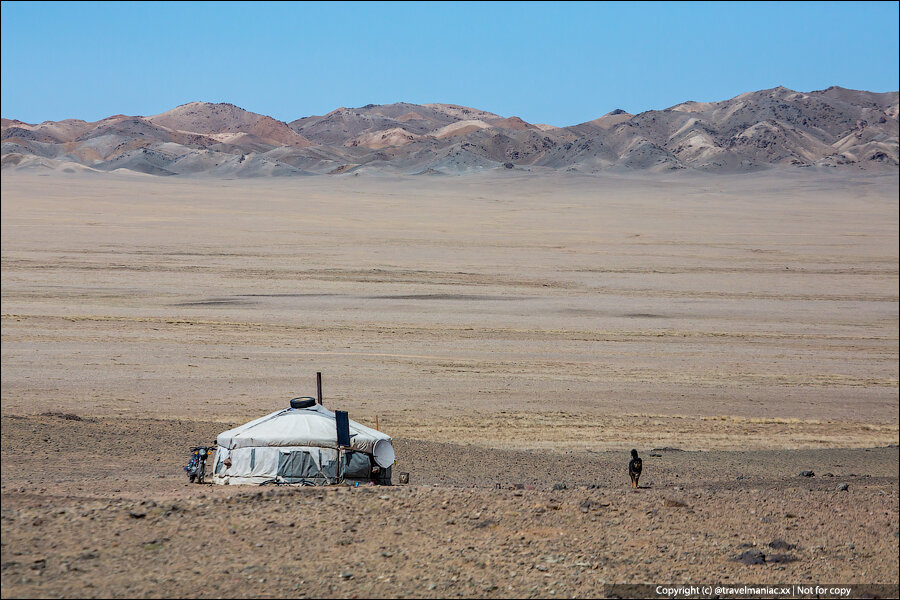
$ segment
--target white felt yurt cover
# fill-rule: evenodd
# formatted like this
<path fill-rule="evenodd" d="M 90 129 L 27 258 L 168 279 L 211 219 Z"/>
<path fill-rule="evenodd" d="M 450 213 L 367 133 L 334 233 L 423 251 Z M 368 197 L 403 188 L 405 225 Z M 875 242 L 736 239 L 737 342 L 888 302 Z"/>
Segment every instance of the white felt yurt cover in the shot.
<path fill-rule="evenodd" d="M 307 408 L 288 408 L 280 410 L 220 434 L 217 438 L 218 449 L 213 467 L 213 482 L 218 483 L 260 483 L 278 478 L 285 473 L 285 466 L 302 461 L 304 473 L 316 473 L 316 477 L 328 479 L 336 476 L 338 455 L 337 433 L 334 413 L 318 404 Z M 377 465 L 386 468 L 394 463 L 394 453 L 390 436 L 351 420 L 349 424 L 351 454 L 372 456 Z M 362 457 L 357 455 L 357 464 Z"/>

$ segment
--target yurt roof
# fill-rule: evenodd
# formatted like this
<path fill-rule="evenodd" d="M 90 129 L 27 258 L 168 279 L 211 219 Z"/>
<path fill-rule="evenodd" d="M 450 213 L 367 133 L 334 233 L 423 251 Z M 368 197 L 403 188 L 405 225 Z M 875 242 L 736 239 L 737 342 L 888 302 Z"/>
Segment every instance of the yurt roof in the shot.
<path fill-rule="evenodd" d="M 334 413 L 318 404 L 307 408 L 289 408 L 283 409 L 219 434 L 216 442 L 220 447 L 231 449 L 246 447 L 277 446 L 314 446 L 332 448 L 337 448 L 337 434 Z M 354 421 L 349 420 L 351 447 L 356 450 L 372 454 L 376 444 L 380 439 L 390 442 L 392 437 Z"/>

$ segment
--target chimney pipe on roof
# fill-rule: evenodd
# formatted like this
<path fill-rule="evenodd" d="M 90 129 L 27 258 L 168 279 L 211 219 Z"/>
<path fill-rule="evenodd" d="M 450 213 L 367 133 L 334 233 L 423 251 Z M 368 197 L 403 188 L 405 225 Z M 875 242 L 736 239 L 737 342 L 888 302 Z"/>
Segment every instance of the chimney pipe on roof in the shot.
<path fill-rule="evenodd" d="M 321 372 L 317 372 L 316 376 L 317 382 L 317 402 L 320 406 L 323 404 L 322 393 L 322 376 Z"/>

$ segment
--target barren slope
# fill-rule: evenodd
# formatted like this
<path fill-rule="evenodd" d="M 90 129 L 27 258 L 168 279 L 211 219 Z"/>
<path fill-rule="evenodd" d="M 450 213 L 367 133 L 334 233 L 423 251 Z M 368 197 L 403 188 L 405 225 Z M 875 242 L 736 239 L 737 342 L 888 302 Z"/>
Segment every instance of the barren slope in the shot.
<path fill-rule="evenodd" d="M 742 94 L 721 102 L 685 102 L 670 108 L 632 115 L 620 109 L 586 123 L 562 128 L 536 125 L 461 105 L 400 103 L 337 109 L 325 115 L 304 117 L 289 124 L 230 105 L 193 102 L 152 117 L 115 116 L 96 123 L 73 120 L 35 125 L 3 119 L 3 168 L 61 170 L 63 163 L 77 163 L 96 170 L 128 169 L 155 174 L 209 174 L 217 176 L 249 176 L 285 174 L 385 172 L 390 173 L 456 173 L 501 168 L 577 171 L 583 173 L 693 169 L 720 173 L 771 168 L 895 172 L 898 163 L 898 92 L 876 93 L 838 88 L 802 93 L 781 87 Z"/>

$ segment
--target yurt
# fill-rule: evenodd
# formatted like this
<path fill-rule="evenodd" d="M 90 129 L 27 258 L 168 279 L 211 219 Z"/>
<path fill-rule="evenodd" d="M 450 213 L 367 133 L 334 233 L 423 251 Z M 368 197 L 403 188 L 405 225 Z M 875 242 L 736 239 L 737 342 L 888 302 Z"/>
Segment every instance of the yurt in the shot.
<path fill-rule="evenodd" d="M 213 466 L 213 482 L 217 484 L 261 484 L 266 483 L 308 485 L 322 485 L 359 482 L 391 485 L 391 467 L 394 463 L 395 456 L 391 437 L 347 418 L 347 413 L 328 411 L 313 398 L 291 399 L 290 406 L 220 434 L 217 439 L 218 448 Z"/>

